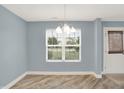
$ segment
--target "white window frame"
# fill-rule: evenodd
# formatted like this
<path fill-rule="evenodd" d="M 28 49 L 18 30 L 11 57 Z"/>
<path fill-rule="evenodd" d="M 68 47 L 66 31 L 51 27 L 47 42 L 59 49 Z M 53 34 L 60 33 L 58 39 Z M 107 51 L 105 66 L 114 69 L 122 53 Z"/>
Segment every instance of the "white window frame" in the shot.
<path fill-rule="evenodd" d="M 50 29 L 49 29 L 45 31 L 47 32 L 46 33 L 46 62 L 81 62 L 81 37 L 82 39 L 81 34 L 81 29 L 77 29 L 79 30 L 79 39 L 80 37 L 79 41 L 79 45 L 66 45 L 65 42 L 65 37 L 63 37 L 64 41 L 63 39 L 62 45 L 48 45 L 48 39 L 47 36 L 48 38 L 47 33 L 48 30 L 50 30 Z M 71 47 L 75 46 L 79 47 L 79 60 L 66 60 L 65 57 L 65 47 L 67 46 L 71 46 L 69 47 L 73 46 Z M 62 59 L 60 60 L 49 60 L 48 57 L 48 46 L 53 46 L 53 47 L 57 46 L 60 47 L 58 46 L 62 47 Z M 63 35 L 65 36 L 64 33 Z M 52 30 L 53 30 L 52 28 L 51 31 Z M 54 30 L 55 30 L 56 29 L 54 29 Z M 63 53 L 63 51 L 64 51 L 64 52 Z"/>

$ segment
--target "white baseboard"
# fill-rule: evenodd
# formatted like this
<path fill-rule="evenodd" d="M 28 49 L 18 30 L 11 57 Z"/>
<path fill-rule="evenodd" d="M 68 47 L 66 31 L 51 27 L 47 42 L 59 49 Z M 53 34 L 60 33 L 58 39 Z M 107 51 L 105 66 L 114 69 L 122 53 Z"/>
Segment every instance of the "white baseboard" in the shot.
<path fill-rule="evenodd" d="M 102 74 L 96 74 L 96 78 L 102 78 Z"/>
<path fill-rule="evenodd" d="M 45 72 L 39 71 L 28 71 L 27 74 L 30 75 L 87 75 L 91 74 L 95 76 L 97 78 L 102 78 L 102 75 L 99 74 L 99 75 L 94 72 L 53 72 L 43 71 Z"/>
<path fill-rule="evenodd" d="M 31 74 L 35 75 L 33 74 L 38 75 L 80 75 L 93 74 L 94 75 L 96 73 L 92 72 L 55 72 L 43 71 L 45 72 L 41 71 L 28 71 L 27 74 L 29 75 L 33 75 Z"/>
<path fill-rule="evenodd" d="M 23 78 L 27 75 L 27 72 L 25 72 L 25 73 L 21 75 L 14 80 L 12 81 L 4 87 L 1 89 L 9 89 L 10 88 Z"/>

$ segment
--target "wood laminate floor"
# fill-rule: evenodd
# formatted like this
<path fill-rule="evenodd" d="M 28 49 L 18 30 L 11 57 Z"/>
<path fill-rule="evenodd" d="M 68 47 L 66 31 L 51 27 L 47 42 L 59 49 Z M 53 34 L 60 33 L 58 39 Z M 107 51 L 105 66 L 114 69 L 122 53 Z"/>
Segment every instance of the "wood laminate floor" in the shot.
<path fill-rule="evenodd" d="M 23 78 L 23 79 L 18 82 L 12 87 L 10 88 L 13 89 L 121 89 L 119 88 L 123 89 L 124 87 L 124 75 L 120 75 L 116 74 L 117 75 L 102 75 L 104 76 L 100 79 L 95 78 L 93 75 L 28 75 Z"/>

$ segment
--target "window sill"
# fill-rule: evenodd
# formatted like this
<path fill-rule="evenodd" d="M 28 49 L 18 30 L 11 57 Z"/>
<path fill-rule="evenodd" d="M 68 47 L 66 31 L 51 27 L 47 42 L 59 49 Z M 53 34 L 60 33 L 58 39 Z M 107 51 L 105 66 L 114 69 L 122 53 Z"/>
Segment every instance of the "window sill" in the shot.
<path fill-rule="evenodd" d="M 61 62 L 59 63 L 77 63 L 82 61 L 80 60 L 72 60 L 74 61 L 70 60 L 63 61 L 61 60 L 48 60 L 45 62 L 55 63 L 53 62 L 57 63 Z"/>

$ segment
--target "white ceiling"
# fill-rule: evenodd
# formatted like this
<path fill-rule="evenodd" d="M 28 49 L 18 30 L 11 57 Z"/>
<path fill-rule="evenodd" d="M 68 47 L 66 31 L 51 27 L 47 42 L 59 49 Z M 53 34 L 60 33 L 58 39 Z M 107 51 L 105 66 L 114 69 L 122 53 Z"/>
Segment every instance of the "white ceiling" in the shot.
<path fill-rule="evenodd" d="M 22 18 L 27 21 L 48 21 L 67 20 L 71 20 L 73 21 L 78 20 L 76 21 L 83 20 L 93 20 L 97 18 L 101 18 L 105 20 L 123 20 L 124 18 L 124 4 L 118 4 L 112 5 L 113 4 L 102 5 L 104 4 L 100 5 L 100 4 L 98 5 L 94 4 L 96 5 L 90 4 L 91 5 L 81 4 L 78 5 L 76 4 L 70 5 L 72 4 L 65 5 L 65 14 L 66 20 L 64 17 L 64 5 L 62 4 L 9 4 L 7 5 L 2 5 L 6 8 L 9 9 L 9 10 Z"/>

